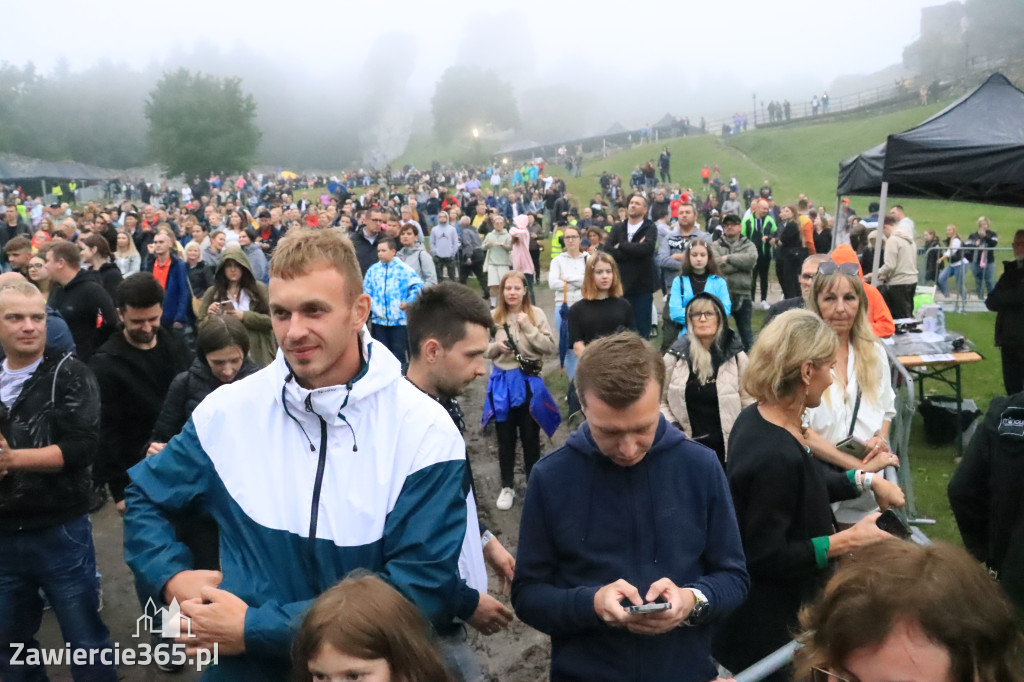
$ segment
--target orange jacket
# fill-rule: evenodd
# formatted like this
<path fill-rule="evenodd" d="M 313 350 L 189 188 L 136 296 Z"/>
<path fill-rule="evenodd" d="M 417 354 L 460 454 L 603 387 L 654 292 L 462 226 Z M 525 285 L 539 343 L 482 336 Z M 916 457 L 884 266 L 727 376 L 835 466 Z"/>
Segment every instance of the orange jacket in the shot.
<path fill-rule="evenodd" d="M 887 338 L 895 334 L 895 327 L 892 315 L 880 292 L 873 285 L 863 282 L 863 274 L 856 254 L 850 246 L 845 243 L 836 247 L 831 254 L 833 260 L 837 263 L 854 263 L 858 265 L 858 271 L 865 290 L 867 302 L 867 314 L 869 322 L 876 337 L 881 338 Z"/>
<path fill-rule="evenodd" d="M 799 225 L 804 238 L 805 246 L 807 249 L 809 254 L 817 254 L 814 242 L 814 230 L 813 223 L 807 214 L 799 214 L 798 219 Z"/>

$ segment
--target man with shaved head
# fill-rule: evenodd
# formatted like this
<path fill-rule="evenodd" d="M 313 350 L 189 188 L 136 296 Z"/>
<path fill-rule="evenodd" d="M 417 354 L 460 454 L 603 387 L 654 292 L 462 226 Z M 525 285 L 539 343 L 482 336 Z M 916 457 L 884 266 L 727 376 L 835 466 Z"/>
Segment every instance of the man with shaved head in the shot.
<path fill-rule="evenodd" d="M 46 304 L 46 347 L 53 347 L 64 353 L 75 353 L 76 347 L 70 329 L 60 313 Z M 28 282 L 24 276 L 16 272 L 0 274 L 0 287 L 16 282 Z"/>

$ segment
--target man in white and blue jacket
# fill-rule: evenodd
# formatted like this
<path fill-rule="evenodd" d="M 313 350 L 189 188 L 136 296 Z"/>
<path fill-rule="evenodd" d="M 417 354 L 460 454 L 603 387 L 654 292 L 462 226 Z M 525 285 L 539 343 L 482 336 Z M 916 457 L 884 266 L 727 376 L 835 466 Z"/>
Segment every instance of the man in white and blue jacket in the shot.
<path fill-rule="evenodd" d="M 317 596 L 356 568 L 375 571 L 408 598 L 434 623 L 449 623 L 453 616 L 450 596 L 457 590 L 459 556 L 465 537 L 480 537 L 467 531 L 467 475 L 464 440 L 442 407 L 402 378 L 398 361 L 365 331 L 371 300 L 362 290 L 359 264 L 351 241 L 336 230 L 293 229 L 279 242 L 271 267 L 270 304 L 272 322 L 280 351 L 275 361 L 262 371 L 218 389 L 199 405 L 184 428 L 163 450 L 134 467 L 126 494 L 125 558 L 134 573 L 139 597 L 169 604 L 175 598 L 191 622 L 190 648 L 218 648 L 219 664 L 208 671 L 205 680 L 287 680 L 291 642 L 305 612 Z M 194 571 L 189 550 L 177 539 L 171 519 L 186 509 L 203 511 L 218 524 L 222 571 Z"/>
<path fill-rule="evenodd" d="M 412 268 L 396 257 L 397 245 L 394 239 L 388 237 L 377 243 L 378 262 L 371 266 L 366 273 L 363 284 L 364 290 L 371 300 L 372 337 L 381 342 L 405 366 L 407 362 L 408 348 L 407 323 L 405 308 L 417 299 L 424 283 Z"/>
<path fill-rule="evenodd" d="M 552 636 L 551 680 L 708 682 L 717 676 L 710 652 L 710 627 L 742 603 L 750 586 L 731 495 L 722 467 L 714 453 L 670 425 L 658 412 L 665 368 L 660 353 L 634 333 L 627 332 L 605 337 L 590 344 L 580 360 L 575 381 L 587 422 L 571 435 L 565 446 L 540 460 L 532 471 L 523 511 L 512 596 L 513 607 L 523 622 Z M 669 603 L 668 609 L 636 614 L 626 607 Z"/>

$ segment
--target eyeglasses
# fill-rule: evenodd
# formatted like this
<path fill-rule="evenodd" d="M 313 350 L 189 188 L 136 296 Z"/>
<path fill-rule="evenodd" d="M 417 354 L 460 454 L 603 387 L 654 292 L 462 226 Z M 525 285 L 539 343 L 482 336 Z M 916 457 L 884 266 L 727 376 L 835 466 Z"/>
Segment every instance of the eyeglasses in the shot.
<path fill-rule="evenodd" d="M 44 267 L 44 265 L 42 264 L 34 264 L 30 263 L 28 266 L 28 269 L 36 269 Z"/>
<path fill-rule="evenodd" d="M 858 264 L 854 263 L 845 263 L 839 264 L 832 260 L 827 260 L 818 265 L 817 274 L 826 275 L 830 275 L 838 271 L 848 275 L 855 275 L 859 276 L 860 272 Z"/>
<path fill-rule="evenodd" d="M 688 315 L 695 320 L 714 319 L 718 316 L 716 312 L 712 311 L 703 311 L 699 312 L 693 312 Z"/>
<path fill-rule="evenodd" d="M 813 666 L 812 671 L 812 682 L 851 682 L 847 678 L 840 676 L 833 672 L 827 671 Z"/>
<path fill-rule="evenodd" d="M 568 240 L 577 240 L 581 238 L 577 235 L 565 235 L 564 234 L 563 239 Z"/>

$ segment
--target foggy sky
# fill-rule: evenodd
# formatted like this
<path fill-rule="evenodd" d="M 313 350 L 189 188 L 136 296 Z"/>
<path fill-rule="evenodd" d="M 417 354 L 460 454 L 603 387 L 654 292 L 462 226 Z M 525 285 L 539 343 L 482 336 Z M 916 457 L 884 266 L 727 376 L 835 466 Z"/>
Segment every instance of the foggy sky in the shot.
<path fill-rule="evenodd" d="M 515 89 L 526 126 L 531 110 L 543 113 L 557 94 L 579 100 L 581 111 L 569 124 L 581 134 L 597 133 L 617 121 L 634 129 L 668 114 L 710 119 L 749 109 L 754 91 L 759 101 L 788 98 L 798 103 L 824 91 L 837 76 L 870 73 L 901 62 L 903 48 L 918 38 L 921 8 L 939 0 L 866 0 L 838 3 L 815 0 L 738 0 L 710 3 L 670 1 L 582 3 L 553 0 L 516 0 L 500 3 L 318 0 L 296 3 L 178 1 L 166 4 L 119 0 L 88 3 L 53 0 L 45 4 L 46 21 L 23 21 L 0 40 L 0 60 L 19 65 L 32 61 L 43 74 L 52 71 L 63 58 L 74 73 L 100 62 L 122 64 L 154 76 L 180 65 L 220 76 L 242 76 L 244 90 L 256 96 L 261 124 L 297 118 L 333 134 L 348 134 L 357 126 L 362 146 L 377 155 L 399 154 L 414 120 L 422 122 L 441 72 L 458 63 L 492 68 Z"/>

